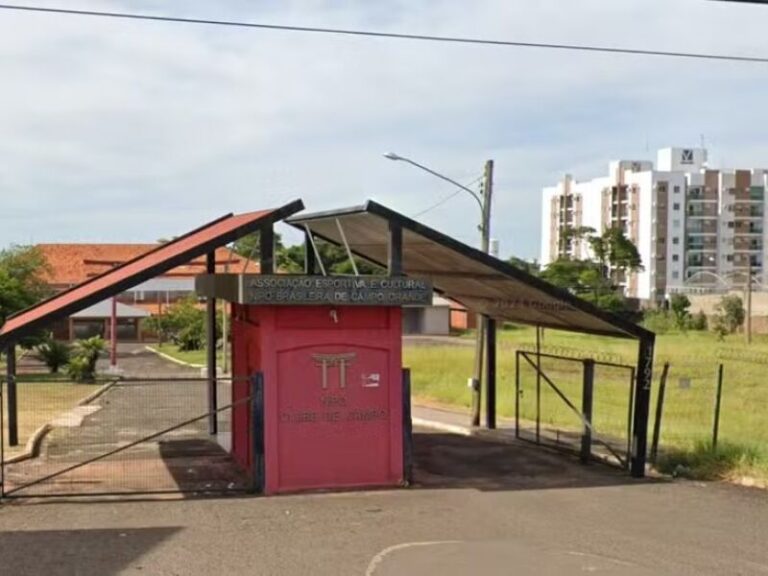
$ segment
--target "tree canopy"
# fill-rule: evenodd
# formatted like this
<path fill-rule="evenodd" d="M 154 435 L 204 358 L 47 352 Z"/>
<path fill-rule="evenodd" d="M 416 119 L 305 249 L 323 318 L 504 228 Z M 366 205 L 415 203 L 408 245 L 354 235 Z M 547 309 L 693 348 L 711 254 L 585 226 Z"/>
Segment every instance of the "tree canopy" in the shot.
<path fill-rule="evenodd" d="M 32 305 L 50 295 L 50 290 L 45 280 L 45 275 L 48 269 L 47 263 L 43 255 L 36 247 L 26 246 L 14 246 L 0 251 L 0 324 L 2 324 L 8 316 Z"/>

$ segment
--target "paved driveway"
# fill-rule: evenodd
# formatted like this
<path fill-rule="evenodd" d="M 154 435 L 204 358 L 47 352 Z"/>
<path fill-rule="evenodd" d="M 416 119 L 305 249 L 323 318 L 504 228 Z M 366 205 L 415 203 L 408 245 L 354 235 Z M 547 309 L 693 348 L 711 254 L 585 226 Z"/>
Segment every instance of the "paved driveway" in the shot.
<path fill-rule="evenodd" d="M 161 358 L 139 346 L 126 345 L 121 347 L 118 365 L 127 380 L 118 382 L 89 405 L 68 408 L 54 423 L 55 427 L 43 440 L 40 457 L 6 467 L 7 484 L 12 489 L 98 458 L 98 460 L 22 490 L 17 495 L 44 495 L 60 493 L 92 493 L 191 490 L 245 489 L 249 481 L 208 431 L 208 420 L 204 418 L 146 441 L 142 439 L 201 416 L 207 413 L 207 382 L 200 380 L 200 370 L 185 368 Z M 225 434 L 228 418 L 225 412 L 219 416 Z M 139 443 L 104 459 L 100 457 L 140 441 Z"/>
<path fill-rule="evenodd" d="M 768 498 L 764 492 L 718 485 L 685 483 L 623 483 L 562 488 L 511 487 L 488 490 L 469 488 L 428 488 L 257 498 L 143 502 L 10 505 L 0 508 L 0 554 L 3 575 L 151 575 L 311 575 L 315 576 L 460 574 L 507 575 L 551 574 L 756 575 L 768 573 L 766 537 Z"/>

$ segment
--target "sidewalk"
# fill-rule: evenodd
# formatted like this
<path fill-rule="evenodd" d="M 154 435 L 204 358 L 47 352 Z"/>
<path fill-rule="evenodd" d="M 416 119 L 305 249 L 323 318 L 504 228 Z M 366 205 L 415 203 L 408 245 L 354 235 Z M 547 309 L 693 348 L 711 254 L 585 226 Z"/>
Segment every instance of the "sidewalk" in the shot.
<path fill-rule="evenodd" d="M 459 435 L 477 437 L 506 443 L 515 441 L 515 422 L 511 419 L 497 419 L 497 429 L 491 430 L 484 427 L 474 428 L 470 425 L 470 413 L 465 410 L 443 408 L 414 404 L 412 408 L 412 421 L 414 427 L 421 427 Z"/>

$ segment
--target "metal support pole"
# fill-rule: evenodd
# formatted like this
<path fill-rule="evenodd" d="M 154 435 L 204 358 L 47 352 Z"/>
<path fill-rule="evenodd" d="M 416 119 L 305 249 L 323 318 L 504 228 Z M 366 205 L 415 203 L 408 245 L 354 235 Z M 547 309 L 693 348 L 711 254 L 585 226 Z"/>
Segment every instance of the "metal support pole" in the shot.
<path fill-rule="evenodd" d="M 746 293 L 746 323 L 745 327 L 746 341 L 747 344 L 751 344 L 752 338 L 752 264 L 751 255 L 748 255 L 748 267 Z"/>
<path fill-rule="evenodd" d="M 274 232 L 272 224 L 270 223 L 261 228 L 260 233 L 260 274 L 273 274 L 275 269 L 274 264 Z"/>
<path fill-rule="evenodd" d="M 581 446 L 580 459 L 583 464 L 587 464 L 590 460 L 591 456 L 592 436 L 592 431 L 590 427 L 592 425 L 594 376 L 595 362 L 591 359 L 585 359 L 583 362 L 583 379 L 582 402 L 582 414 L 585 421 L 581 439 Z"/>
<path fill-rule="evenodd" d="M 412 424 L 411 401 L 411 382 L 410 369 L 404 368 L 402 371 L 402 400 L 403 404 L 402 408 L 403 412 L 403 480 L 405 485 L 410 485 L 413 481 L 413 441 Z"/>
<path fill-rule="evenodd" d="M 310 233 L 305 231 L 304 253 L 305 263 L 305 274 L 314 276 L 316 267 L 316 257 L 314 249 L 314 245 L 310 237 Z"/>
<path fill-rule="evenodd" d="M 7 371 L 7 396 L 8 430 L 8 442 L 9 446 L 18 446 L 17 398 L 16 365 L 16 352 L 15 343 L 10 343 L 6 349 L 7 357 L 6 367 Z"/>
<path fill-rule="evenodd" d="M 483 375 L 484 339 L 486 331 L 486 317 L 478 313 L 477 317 L 474 370 L 472 385 L 472 402 L 471 425 L 476 427 L 480 425 L 482 379 Z M 493 182 L 493 170 L 494 164 L 493 160 L 488 160 L 485 165 L 482 199 L 481 242 L 481 251 L 486 254 L 489 252 L 491 205 Z"/>
<path fill-rule="evenodd" d="M 716 396 L 713 428 L 712 445 L 712 449 L 716 450 L 718 441 L 721 406 L 721 402 L 723 379 L 724 366 L 721 362 L 718 367 Z"/>
<path fill-rule="evenodd" d="M 535 431 L 536 443 L 540 442 L 541 403 L 541 331 L 543 330 L 538 325 L 536 328 L 536 397 L 535 410 L 536 416 Z"/>
<path fill-rule="evenodd" d="M 387 266 L 389 276 L 403 276 L 403 260 L 402 237 L 402 228 L 398 223 L 390 222 L 389 229 L 388 259 Z"/>
<path fill-rule="evenodd" d="M 515 437 L 519 439 L 520 437 L 520 406 L 522 394 L 520 379 L 520 368 L 521 354 L 524 354 L 518 349 L 515 354 L 515 389 L 516 393 L 515 398 Z"/>
<path fill-rule="evenodd" d="M 114 295 L 111 300 L 110 334 L 110 367 L 113 372 L 117 367 L 117 299 Z"/>
<path fill-rule="evenodd" d="M 263 493 L 265 489 L 265 457 L 264 453 L 265 447 L 264 436 L 265 432 L 264 419 L 264 378 L 263 373 L 259 372 L 251 378 L 251 406 L 252 410 L 251 419 L 252 424 L 251 429 L 252 469 L 252 490 L 257 493 Z"/>
<path fill-rule="evenodd" d="M 657 462 L 658 450 L 661 428 L 663 413 L 663 408 L 665 397 L 665 391 L 669 368 L 669 363 L 665 362 L 662 369 L 657 400 L 652 441 L 650 453 L 650 461 L 654 466 Z"/>
<path fill-rule="evenodd" d="M 216 298 L 212 297 L 208 297 L 206 303 L 206 341 L 208 392 L 209 432 L 212 436 L 218 433 L 217 398 L 217 387 L 216 312 Z M 216 271 L 215 252 L 209 252 L 206 257 L 206 272 L 214 275 Z"/>
<path fill-rule="evenodd" d="M 633 438 L 631 455 L 630 472 L 633 477 L 638 478 L 644 477 L 647 452 L 647 438 L 651 388 L 652 384 L 653 362 L 655 343 L 655 334 L 648 334 L 639 341 L 638 366 L 635 387 L 635 408 L 633 418 Z"/>
<path fill-rule="evenodd" d="M 487 354 L 486 353 L 487 366 L 486 413 L 486 425 L 488 429 L 496 429 L 496 370 L 497 366 L 496 354 L 497 350 L 496 327 L 496 320 L 489 317 L 486 326 Z"/>

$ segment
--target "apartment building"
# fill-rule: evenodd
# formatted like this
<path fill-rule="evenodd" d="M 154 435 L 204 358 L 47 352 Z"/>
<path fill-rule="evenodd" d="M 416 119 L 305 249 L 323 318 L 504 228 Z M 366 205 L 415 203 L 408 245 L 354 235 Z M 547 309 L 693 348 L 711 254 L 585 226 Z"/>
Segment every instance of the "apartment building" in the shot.
<path fill-rule="evenodd" d="M 706 149 L 700 148 L 666 148 L 658 151 L 656 165 L 646 160 L 621 160 L 610 162 L 607 176 L 579 182 L 569 175 L 556 185 L 543 189 L 541 261 L 544 266 L 560 257 L 587 258 L 592 256 L 588 243 L 572 234 L 581 227 L 590 227 L 600 233 L 612 227 L 620 227 L 638 248 L 645 269 L 619 280 L 626 296 L 652 302 L 660 302 L 674 292 L 707 293 L 729 286 L 743 285 L 751 272 L 754 284 L 766 281 L 765 192 L 768 182 L 768 171 L 761 169 L 714 169 L 708 166 Z"/>

